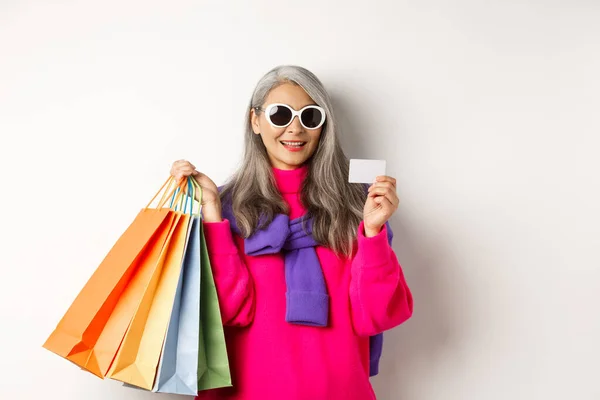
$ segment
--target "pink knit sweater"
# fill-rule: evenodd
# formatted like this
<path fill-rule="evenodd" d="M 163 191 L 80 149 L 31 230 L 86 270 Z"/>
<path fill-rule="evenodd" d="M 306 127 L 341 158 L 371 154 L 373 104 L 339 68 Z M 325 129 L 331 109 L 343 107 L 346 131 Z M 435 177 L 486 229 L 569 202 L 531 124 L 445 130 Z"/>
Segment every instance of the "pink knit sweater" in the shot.
<path fill-rule="evenodd" d="M 369 380 L 369 337 L 399 325 L 411 316 L 413 308 L 412 295 L 406 283 L 395 253 L 388 243 L 385 225 L 377 236 L 366 238 L 362 221 L 360 224 L 354 254 L 352 258 L 337 258 L 330 249 L 320 246 L 316 247 L 330 298 L 329 323 L 327 327 L 314 327 L 291 324 L 285 321 L 286 302 L 283 254 L 252 256 L 245 255 L 243 239 L 231 231 L 229 221 L 225 219 L 218 223 L 204 223 L 205 233 L 223 318 L 234 387 L 201 392 L 196 399 L 281 400 L 364 400 L 376 399 Z M 307 165 L 294 170 L 273 169 L 279 190 L 291 209 L 290 220 L 301 216 L 306 212 L 300 201 L 300 187 L 307 173 Z"/>

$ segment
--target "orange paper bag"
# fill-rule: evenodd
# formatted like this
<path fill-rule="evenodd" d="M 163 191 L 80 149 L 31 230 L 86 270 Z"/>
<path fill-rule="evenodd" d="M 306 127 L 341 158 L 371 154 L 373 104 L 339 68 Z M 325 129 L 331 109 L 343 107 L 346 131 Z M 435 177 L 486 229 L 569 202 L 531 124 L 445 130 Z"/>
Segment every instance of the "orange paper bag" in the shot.
<path fill-rule="evenodd" d="M 167 217 L 161 228 L 166 227 L 153 237 L 144 252 L 140 257 L 132 277 L 126 286 L 98 339 L 94 347 L 94 351 L 98 365 L 99 376 L 105 377 L 113 361 L 136 311 L 141 303 L 145 292 L 153 276 L 160 265 L 160 256 L 165 246 L 167 246 L 172 236 L 172 230 L 177 218 L 172 211 Z"/>
<path fill-rule="evenodd" d="M 148 206 L 140 211 L 132 223 L 120 237 L 84 286 L 42 347 L 70 361 L 84 369 L 100 377 L 104 376 L 114 357 L 115 348 L 112 355 L 106 353 L 105 349 L 95 349 L 98 344 L 120 298 L 136 273 L 152 253 L 152 248 L 160 243 L 173 228 L 173 209 L 160 207 L 153 209 Z M 166 187 L 168 188 L 174 181 L 169 179 L 150 202 Z M 126 325 L 117 343 L 122 340 Z M 164 204 L 164 195 L 159 205 Z"/>

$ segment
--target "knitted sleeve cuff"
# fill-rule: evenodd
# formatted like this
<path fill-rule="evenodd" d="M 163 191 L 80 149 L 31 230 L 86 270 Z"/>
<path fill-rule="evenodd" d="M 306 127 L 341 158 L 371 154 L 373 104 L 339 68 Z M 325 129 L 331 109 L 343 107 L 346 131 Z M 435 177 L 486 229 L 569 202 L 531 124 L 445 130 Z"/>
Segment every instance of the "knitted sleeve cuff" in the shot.
<path fill-rule="evenodd" d="M 203 226 L 206 239 L 207 247 L 209 254 L 237 254 L 238 250 L 235 244 L 230 226 L 229 220 L 225 219 L 219 222 L 203 222 Z"/>
<path fill-rule="evenodd" d="M 358 242 L 358 251 L 362 253 L 363 257 L 362 258 L 364 262 L 363 267 L 374 267 L 385 264 L 389 261 L 390 251 L 391 247 L 388 241 L 388 230 L 386 223 L 378 234 L 372 237 L 365 237 L 364 221 L 361 221 L 358 230 L 357 240 Z"/>

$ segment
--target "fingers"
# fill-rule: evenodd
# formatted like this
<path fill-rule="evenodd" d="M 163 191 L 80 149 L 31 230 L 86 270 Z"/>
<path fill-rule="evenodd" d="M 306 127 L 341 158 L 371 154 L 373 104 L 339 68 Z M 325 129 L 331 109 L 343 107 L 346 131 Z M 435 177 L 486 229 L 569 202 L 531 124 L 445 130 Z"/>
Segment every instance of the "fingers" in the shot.
<path fill-rule="evenodd" d="M 200 186 L 203 190 L 207 190 L 212 191 L 216 193 L 218 192 L 217 184 L 205 174 L 195 169 L 188 174 L 187 172 L 185 176 L 193 176 L 196 181 Z"/>
<path fill-rule="evenodd" d="M 385 182 L 378 182 L 374 184 L 369 188 L 368 193 L 368 197 L 372 197 L 380 205 L 383 200 L 385 198 L 396 208 L 399 204 L 399 199 L 396 193 L 396 188 L 390 180 Z"/>
<path fill-rule="evenodd" d="M 380 188 L 389 188 L 394 190 L 394 192 L 396 188 L 395 184 L 389 181 L 384 181 L 382 182 L 376 182 L 369 187 L 368 192 L 370 193 L 372 190 Z"/>
<path fill-rule="evenodd" d="M 180 180 L 195 173 L 195 166 L 186 160 L 177 160 L 172 164 L 171 171 L 171 175 L 178 180 Z"/>
<path fill-rule="evenodd" d="M 377 187 L 389 187 L 394 189 L 395 191 L 396 187 L 396 179 L 390 176 L 377 176 L 375 182 L 370 186 L 369 190 L 370 192 L 372 188 Z"/>
<path fill-rule="evenodd" d="M 369 196 L 373 196 L 373 193 L 380 194 L 384 194 L 384 192 L 388 190 L 395 193 L 396 191 L 396 186 L 391 182 L 388 181 L 384 182 L 377 182 L 373 184 L 369 187 L 368 192 Z"/>
<path fill-rule="evenodd" d="M 399 200 L 397 196 L 386 194 L 387 195 L 375 197 L 374 201 L 378 204 L 379 204 L 383 206 L 388 205 L 392 207 L 393 209 L 397 209 L 399 205 Z"/>
<path fill-rule="evenodd" d="M 395 196 L 385 195 L 381 195 L 383 196 L 378 196 L 373 199 L 373 200 L 376 204 L 384 206 L 387 205 L 391 206 L 393 209 L 397 209 L 399 206 L 399 199 Z"/>
<path fill-rule="evenodd" d="M 394 212 L 394 211 L 398 209 L 398 205 L 393 202 L 389 197 L 385 196 L 381 196 L 376 198 L 375 197 L 375 201 L 379 206 L 385 210 L 387 209 L 387 213 L 391 216 Z"/>
<path fill-rule="evenodd" d="M 172 168 L 177 168 L 190 167 L 195 169 L 195 166 L 190 162 L 186 160 L 178 160 L 174 162 L 173 161 Z"/>
<path fill-rule="evenodd" d="M 176 179 L 180 180 L 193 174 L 195 170 L 193 168 L 189 167 L 183 167 L 181 168 L 175 169 L 172 174 Z"/>
<path fill-rule="evenodd" d="M 395 186 L 396 188 L 396 179 L 390 176 L 385 176 L 385 175 L 383 176 L 377 176 L 376 179 L 376 183 L 379 182 L 388 182 L 392 184 L 394 188 Z"/>

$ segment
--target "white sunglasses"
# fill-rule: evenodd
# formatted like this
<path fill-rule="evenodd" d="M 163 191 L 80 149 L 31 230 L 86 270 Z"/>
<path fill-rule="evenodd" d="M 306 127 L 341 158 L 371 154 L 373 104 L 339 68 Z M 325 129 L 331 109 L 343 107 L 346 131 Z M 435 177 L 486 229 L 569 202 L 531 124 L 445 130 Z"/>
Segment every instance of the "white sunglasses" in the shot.
<path fill-rule="evenodd" d="M 296 111 L 286 104 L 278 103 L 268 105 L 265 110 L 260 107 L 254 107 L 255 110 L 264 111 L 266 119 L 273 127 L 280 128 L 286 127 L 290 125 L 295 117 L 298 116 L 301 124 L 304 128 L 311 130 L 317 129 L 323 125 L 326 119 L 325 110 L 321 107 L 314 105 L 309 105 L 298 111 Z"/>

